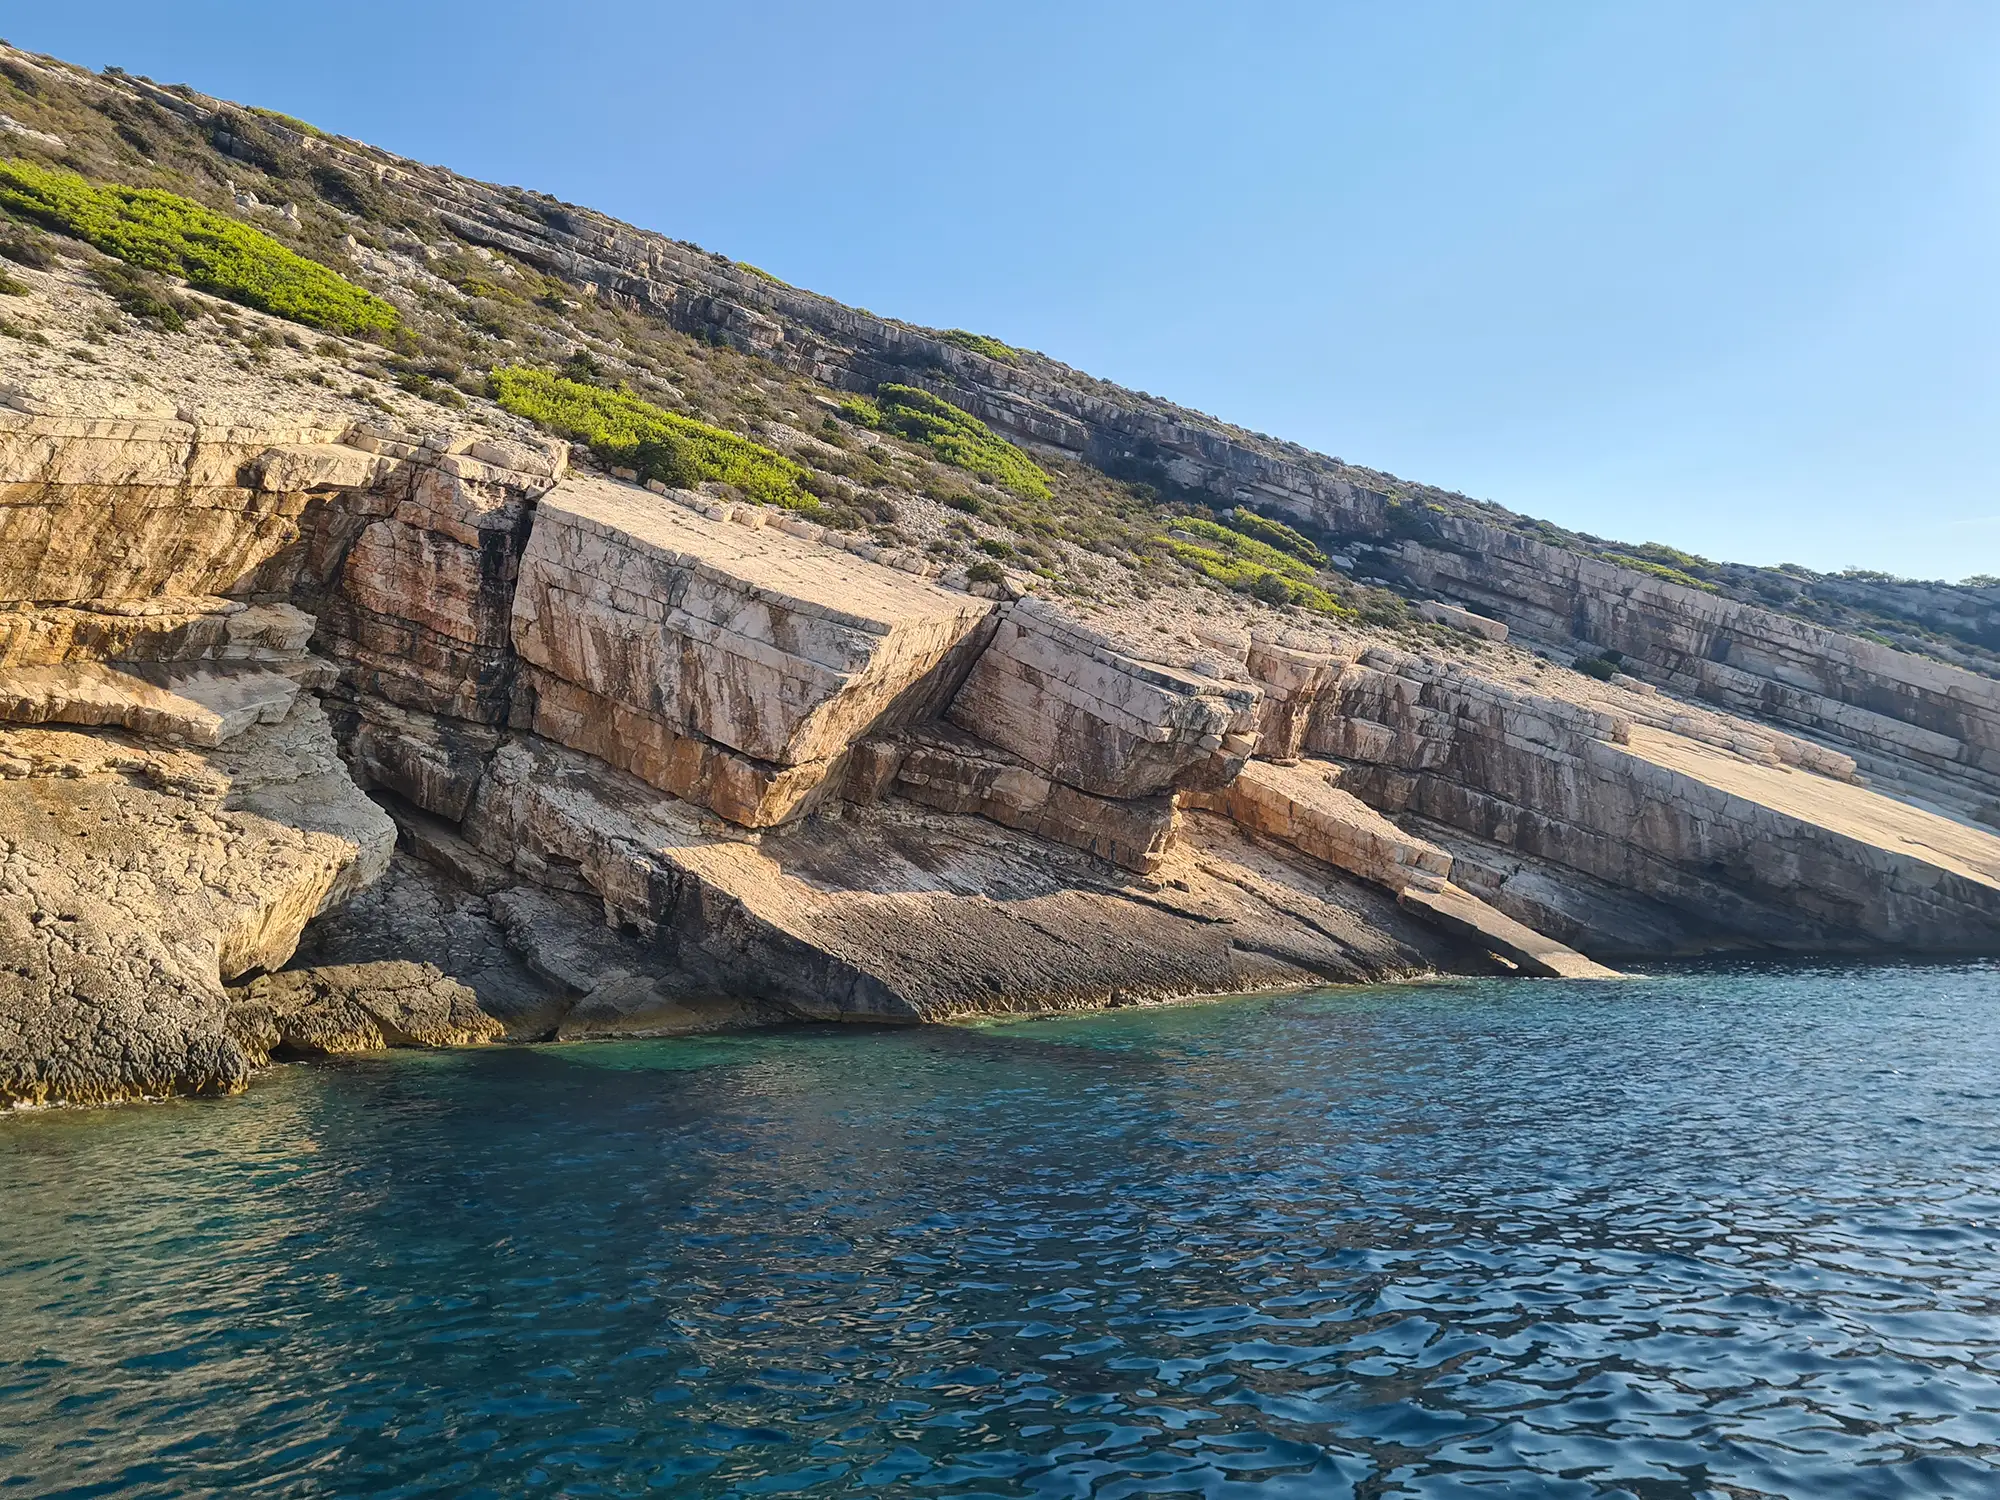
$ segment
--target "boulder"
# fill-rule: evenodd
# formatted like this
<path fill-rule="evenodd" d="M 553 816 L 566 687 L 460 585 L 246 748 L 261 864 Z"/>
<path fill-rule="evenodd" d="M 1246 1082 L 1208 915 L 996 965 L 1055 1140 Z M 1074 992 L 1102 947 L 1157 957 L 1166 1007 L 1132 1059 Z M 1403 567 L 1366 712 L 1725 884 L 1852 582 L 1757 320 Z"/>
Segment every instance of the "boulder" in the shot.
<path fill-rule="evenodd" d="M 778 529 L 734 526 L 638 488 L 600 479 L 572 479 L 541 500 L 514 596 L 512 638 L 521 659 L 535 670 L 514 722 L 548 738 L 587 750 L 664 790 L 756 827 L 793 818 L 861 735 L 920 711 L 952 676 L 951 661 L 975 648 L 989 607 L 908 574 L 810 543 Z"/>
<path fill-rule="evenodd" d="M 0 1102 L 101 1102 L 175 1092 L 227 1092 L 244 1086 L 251 1059 L 226 1032 L 224 980 L 285 964 L 308 921 L 342 898 L 387 860 L 394 828 L 341 776 L 323 717 L 301 705 L 283 724 L 249 729 L 224 752 L 171 749 L 104 732 L 50 729 L 0 730 Z M 296 822 L 282 817 L 288 798 L 307 814 Z"/>
<path fill-rule="evenodd" d="M 230 993 L 225 1025 L 228 1033 L 254 1065 L 268 1062 L 273 1054 L 321 1056 L 377 1050 L 386 1047 L 455 1047 L 490 1041 L 504 1034 L 504 1025 L 481 1010 L 473 991 L 426 962 L 384 961 L 296 970 L 260 976 Z"/>
<path fill-rule="evenodd" d="M 1182 668 L 1147 661 L 1040 600 L 1026 597 L 1006 607 L 994 636 L 949 707 L 951 723 L 993 744 L 1067 786 L 1101 797 L 1145 797 L 1188 784 L 1224 784 L 1254 748 L 1260 692 L 1255 683 L 1208 677 Z"/>

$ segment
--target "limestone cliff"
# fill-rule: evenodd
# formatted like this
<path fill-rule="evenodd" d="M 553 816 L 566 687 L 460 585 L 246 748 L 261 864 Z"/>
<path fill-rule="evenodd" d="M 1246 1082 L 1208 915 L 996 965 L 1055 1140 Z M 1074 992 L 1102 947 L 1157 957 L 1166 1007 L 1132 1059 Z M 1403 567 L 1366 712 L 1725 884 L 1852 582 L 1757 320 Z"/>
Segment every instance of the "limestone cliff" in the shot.
<path fill-rule="evenodd" d="M 264 1060 L 367 1047 L 673 1032 L 800 1020 L 913 1021 L 1449 971 L 1598 979 L 1613 961 L 1720 952 L 1990 952 L 2000 947 L 2000 841 L 1977 822 L 2000 791 L 2000 690 L 1984 675 L 1528 534 L 1508 520 L 1091 380 L 1039 356 L 873 318 L 601 217 L 267 122 L 201 96 L 7 53 L 42 101 L 23 115 L 92 171 L 152 174 L 320 255 L 398 314 L 405 354 L 164 281 L 146 304 L 77 236 L 23 221 L 0 365 L 0 1101 L 85 1101 L 236 1088 Z M 562 441 L 562 418 L 446 359 L 503 372 L 557 366 L 565 401 L 646 425 L 652 445 Z M 881 405 L 928 392 L 1013 468 L 954 469 Z M 103 143 L 110 118 L 158 138 L 144 167 Z M 210 157 L 258 174 L 262 192 L 202 185 Z M 286 184 L 317 198 L 268 214 Z"/>

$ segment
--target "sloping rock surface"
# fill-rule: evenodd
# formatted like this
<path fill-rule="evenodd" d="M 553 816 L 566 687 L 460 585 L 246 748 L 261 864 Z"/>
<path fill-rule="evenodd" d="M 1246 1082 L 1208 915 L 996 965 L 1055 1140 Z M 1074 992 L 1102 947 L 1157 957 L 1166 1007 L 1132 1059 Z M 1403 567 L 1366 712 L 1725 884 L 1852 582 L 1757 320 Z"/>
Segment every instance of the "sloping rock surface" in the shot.
<path fill-rule="evenodd" d="M 982 624 L 990 606 L 887 567 L 830 564 L 836 554 L 774 528 L 719 522 L 634 486 L 583 480 L 543 500 L 521 566 L 513 613 L 513 646 L 536 671 L 533 706 L 521 725 L 631 771 L 653 785 L 752 827 L 781 822 L 800 813 L 853 741 L 936 692 L 931 676 Z"/>
<path fill-rule="evenodd" d="M 311 776 L 312 759 L 285 745 L 260 766 L 258 737 L 284 733 L 284 725 L 247 732 L 233 760 L 103 735 L 40 729 L 0 731 L 0 1102 L 96 1102 L 171 1092 L 228 1092 L 244 1085 L 250 1060 L 225 1031 L 223 982 L 249 971 L 280 968 L 290 957 L 307 922 L 387 860 L 394 829 L 343 777 L 316 780 L 307 819 L 290 823 L 244 805 L 279 801 L 287 784 L 268 779 L 282 767 Z M 315 709 L 294 728 L 337 767 L 323 717 Z"/>

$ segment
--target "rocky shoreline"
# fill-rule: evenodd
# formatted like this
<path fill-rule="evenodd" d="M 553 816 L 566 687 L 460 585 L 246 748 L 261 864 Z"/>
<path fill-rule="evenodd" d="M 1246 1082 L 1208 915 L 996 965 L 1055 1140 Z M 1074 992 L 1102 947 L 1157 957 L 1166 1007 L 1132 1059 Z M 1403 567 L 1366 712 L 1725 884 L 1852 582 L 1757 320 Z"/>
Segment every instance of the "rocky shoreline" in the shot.
<path fill-rule="evenodd" d="M 196 422 L 54 417 L 0 412 L 7 533 L 0 745 L 7 967 L 0 1093 L 30 1102 L 231 1090 L 265 1057 L 391 1043 L 652 1034 L 789 1020 L 919 1021 L 1450 970 L 1605 975 L 1589 957 L 1718 951 L 1987 951 L 2000 924 L 2000 839 L 1860 786 L 1850 760 L 1785 733 L 1624 689 L 1632 712 L 1531 692 L 1456 662 L 1295 634 L 1205 641 L 1193 666 L 1162 661 L 1034 596 L 986 599 L 778 525 L 751 506 L 573 471 L 561 447 L 458 432 L 208 430 Z M 428 1019 L 381 995 L 423 995 Z"/>
<path fill-rule="evenodd" d="M 0 1105 L 231 1092 L 267 1060 L 386 1046 L 658 1035 L 808 1021 L 914 1023 L 1451 972 L 1603 979 L 1620 963 L 1709 954 L 1994 954 L 2000 943 L 2000 681 L 1535 538 L 1505 514 L 1255 436 L 1000 345 L 908 328 L 772 282 L 686 245 L 347 143 L 300 136 L 285 148 L 368 178 L 454 245 L 383 229 L 348 262 L 418 328 L 519 361 L 522 340 L 449 322 L 496 316 L 504 287 L 432 274 L 450 256 L 536 287 L 549 364 L 657 375 L 659 345 L 741 399 L 733 428 L 685 424 L 814 481 L 788 507 L 714 479 L 670 486 L 407 369 L 393 386 L 379 346 L 327 337 L 182 287 L 179 333 L 119 310 L 71 239 L 20 269 L 0 377 Z M 936 398 L 1052 485 L 1040 510 L 903 437 L 854 426 L 850 395 L 892 387 Z M 218 153 L 246 149 L 219 102 L 7 55 L 56 86 L 147 106 Z M 1210 570 L 1255 554 L 1292 574 Z M 1248 550 L 1260 528 L 1295 551 Z"/>

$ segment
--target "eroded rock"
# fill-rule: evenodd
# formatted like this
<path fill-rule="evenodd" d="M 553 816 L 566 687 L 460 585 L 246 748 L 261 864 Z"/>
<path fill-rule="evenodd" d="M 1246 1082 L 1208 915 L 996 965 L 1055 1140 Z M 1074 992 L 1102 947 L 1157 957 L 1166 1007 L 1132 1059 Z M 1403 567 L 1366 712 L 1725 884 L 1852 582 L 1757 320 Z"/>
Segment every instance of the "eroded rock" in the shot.
<path fill-rule="evenodd" d="M 294 970 L 261 976 L 230 992 L 225 1025 L 227 1032 L 253 1064 L 267 1063 L 273 1055 L 322 1056 L 377 1050 L 386 1047 L 455 1047 L 493 1040 L 505 1032 L 502 1023 L 482 1011 L 472 990 L 427 963 L 387 961 Z"/>
<path fill-rule="evenodd" d="M 948 710 L 951 723 L 999 747 L 1066 785 L 1102 797 L 1144 797 L 1194 782 L 1225 782 L 1254 749 L 1259 690 L 1253 682 L 1225 680 L 1142 659 L 1042 602 L 1028 597 L 1007 606 L 991 644 L 982 652 Z"/>
<path fill-rule="evenodd" d="M 353 887 L 371 862 L 385 861 L 394 828 L 344 780 L 299 787 L 313 776 L 313 756 L 296 754 L 306 740 L 335 766 L 333 746 L 315 706 L 295 722 L 249 730 L 230 754 L 158 747 L 116 734 L 50 729 L 0 730 L 0 1102 L 102 1102 L 174 1092 L 229 1092 L 244 1084 L 250 1061 L 225 1031 L 223 981 L 253 970 L 279 968 L 289 959 L 306 924 Z M 271 816 L 289 789 L 311 810 L 299 824 Z M 287 736 L 293 741 L 259 747 L 259 738 Z"/>
<path fill-rule="evenodd" d="M 519 726 L 596 755 L 659 788 L 753 827 L 782 822 L 803 812 L 842 756 L 863 733 L 926 708 L 940 668 L 974 637 L 989 611 L 983 603 L 779 531 L 734 526 L 629 485 L 581 479 L 543 499 L 522 563 L 513 616 L 513 646 L 536 671 L 515 720 Z"/>

